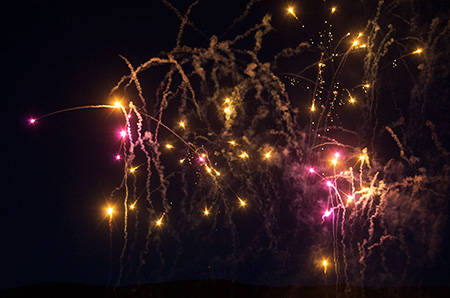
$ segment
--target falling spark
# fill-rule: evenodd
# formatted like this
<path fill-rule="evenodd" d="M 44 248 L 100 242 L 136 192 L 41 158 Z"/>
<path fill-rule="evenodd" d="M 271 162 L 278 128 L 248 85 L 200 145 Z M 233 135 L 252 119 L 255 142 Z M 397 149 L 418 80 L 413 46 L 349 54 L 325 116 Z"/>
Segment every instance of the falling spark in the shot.
<path fill-rule="evenodd" d="M 182 120 L 180 123 L 179 121 L 179 126 L 183 128 L 184 130 L 185 128 L 185 124 Z"/>
<path fill-rule="evenodd" d="M 331 12 L 333 15 L 335 13 L 337 8 L 336 7 L 332 7 Z"/>
<path fill-rule="evenodd" d="M 265 159 L 269 159 L 271 155 L 271 151 L 267 152 L 266 152 L 264 156 L 265 156 Z"/>
<path fill-rule="evenodd" d="M 242 152 L 239 156 L 240 158 L 245 159 L 243 158 L 248 158 L 249 156 L 246 152 Z"/>
<path fill-rule="evenodd" d="M 30 124 L 35 124 L 36 123 L 36 119 L 34 118 L 30 118 L 29 121 Z"/>
<path fill-rule="evenodd" d="M 205 216 L 209 215 L 209 211 L 206 205 L 204 211 L 205 212 L 203 212 Z"/>
<path fill-rule="evenodd" d="M 116 161 L 117 160 L 121 160 L 121 156 L 119 154 L 115 156 Z"/>
<path fill-rule="evenodd" d="M 113 215 L 113 211 L 114 211 L 112 207 L 108 207 L 107 212 L 111 217 Z"/>
<path fill-rule="evenodd" d="M 235 144 L 237 143 L 233 140 L 228 142 L 229 143 L 233 146 L 237 145 Z"/>
<path fill-rule="evenodd" d="M 411 53 L 414 54 L 421 54 L 423 51 L 424 50 L 420 48 L 418 49 Z"/>
<path fill-rule="evenodd" d="M 161 217 L 162 218 L 160 218 L 156 221 L 156 225 L 159 226 L 163 225 L 162 224 L 162 221 L 165 215 L 164 213 Z"/>
<path fill-rule="evenodd" d="M 241 206 L 244 207 L 246 206 L 246 202 L 245 201 L 238 197 L 238 199 L 240 203 Z"/>
<path fill-rule="evenodd" d="M 324 274 L 328 273 L 327 272 L 327 267 L 328 263 L 327 260 L 323 260 L 322 264 L 324 268 Z"/>
<path fill-rule="evenodd" d="M 172 149 L 174 147 L 170 144 L 166 144 L 166 148 L 168 149 Z"/>

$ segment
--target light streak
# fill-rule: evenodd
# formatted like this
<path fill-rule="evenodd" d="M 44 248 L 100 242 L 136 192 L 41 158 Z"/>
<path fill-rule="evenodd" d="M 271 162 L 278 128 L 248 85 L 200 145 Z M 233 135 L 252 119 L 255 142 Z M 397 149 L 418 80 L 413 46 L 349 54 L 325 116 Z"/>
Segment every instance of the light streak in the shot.
<path fill-rule="evenodd" d="M 411 53 L 413 54 L 421 54 L 423 51 L 423 49 L 419 48 L 417 49 L 416 50 Z"/>
<path fill-rule="evenodd" d="M 246 152 L 243 152 L 238 156 L 243 159 L 250 157 L 249 156 Z"/>
<path fill-rule="evenodd" d="M 328 261 L 324 259 L 322 262 L 322 263 L 324 270 L 324 274 L 326 274 L 327 273 L 327 269 Z"/>
<path fill-rule="evenodd" d="M 162 224 L 162 221 L 165 215 L 165 213 L 163 213 L 163 215 L 156 221 L 156 225 L 159 226 L 163 225 Z"/>

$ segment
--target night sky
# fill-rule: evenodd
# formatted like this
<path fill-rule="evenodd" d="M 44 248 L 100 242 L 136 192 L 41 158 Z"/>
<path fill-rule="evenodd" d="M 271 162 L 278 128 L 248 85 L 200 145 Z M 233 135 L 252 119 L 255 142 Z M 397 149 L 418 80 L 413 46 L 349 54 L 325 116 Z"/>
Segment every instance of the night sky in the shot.
<path fill-rule="evenodd" d="M 255 284 L 306 285 L 345 283 L 376 286 L 413 284 L 450 285 L 449 199 L 450 151 L 449 9 L 444 0 L 433 4 L 393 2 L 382 6 L 377 16 L 377 1 L 343 1 L 316 3 L 321 1 L 203 1 L 193 7 L 176 52 L 178 31 L 190 1 L 171 2 L 180 15 L 160 0 L 144 4 L 124 1 L 74 3 L 42 2 L 1 4 L 3 114 L 1 127 L 3 139 L 1 289 L 49 281 L 115 285 L 186 279 L 226 279 Z M 152 161 L 147 169 L 146 152 L 136 143 L 134 156 L 130 151 L 130 142 L 119 137 L 125 121 L 120 109 L 84 109 L 57 113 L 30 124 L 28 119 L 75 107 L 113 104 L 118 98 L 131 117 L 134 141 L 138 139 L 137 113 L 131 113 L 127 105 L 132 100 L 144 118 L 142 136 L 146 130 L 152 134 L 144 142 Z M 123 82 L 112 96 L 110 92 L 130 71 L 122 55 L 134 68 L 156 56 L 166 60 L 171 55 L 182 65 L 194 91 L 194 95 L 170 63 L 159 65 L 138 75 L 147 107 L 143 107 L 134 83 Z M 330 155 L 342 153 L 342 170 L 353 166 L 359 208 L 346 201 L 351 188 L 350 174 L 340 174 L 330 163 Z M 369 48 L 345 55 L 359 31 Z M 139 198 L 138 211 L 124 211 L 125 188 L 114 191 L 125 180 L 129 203 Z M 366 147 L 370 163 L 365 164 L 361 182 L 358 158 Z M 220 44 L 211 56 L 206 55 L 214 34 Z M 169 101 L 161 116 L 162 126 L 157 126 L 161 103 L 166 96 Z M 109 203 L 116 208 L 110 227 L 106 207 Z M 235 105 L 228 116 L 225 98 L 229 96 Z M 322 72 L 318 71 L 321 54 L 325 52 Z M 286 12 L 289 5 L 295 7 L 296 17 Z M 321 260 L 330 262 L 325 276 Z M 357 97 L 355 106 L 348 103 L 349 95 Z M 261 50 L 257 50 L 258 39 L 258 31 L 262 36 Z M 198 160 L 202 153 L 208 155 L 204 164 Z M 322 214 L 331 208 L 334 213 L 328 218 Z M 265 14 L 272 15 L 269 31 Z M 334 33 L 332 44 L 327 44 L 330 31 Z M 186 121 L 186 130 L 179 127 L 180 120 Z M 419 48 L 425 49 L 423 54 L 411 54 Z M 212 214 L 202 216 L 206 205 Z M 237 156 L 248 152 L 248 160 Z M 136 175 L 128 170 L 137 166 Z M 318 111 L 310 113 L 312 103 Z M 162 217 L 162 226 L 154 225 Z M 330 53 L 341 53 L 333 59 Z"/>

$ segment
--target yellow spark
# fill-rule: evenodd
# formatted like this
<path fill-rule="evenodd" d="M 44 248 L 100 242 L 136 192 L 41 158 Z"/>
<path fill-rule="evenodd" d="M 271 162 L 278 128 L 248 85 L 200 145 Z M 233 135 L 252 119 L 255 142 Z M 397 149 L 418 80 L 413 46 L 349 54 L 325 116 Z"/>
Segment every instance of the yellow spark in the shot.
<path fill-rule="evenodd" d="M 137 167 L 133 167 L 135 168 L 131 168 L 130 171 L 132 173 L 133 173 L 139 168 Z"/>
<path fill-rule="evenodd" d="M 335 13 L 337 8 L 336 7 L 332 7 L 331 12 L 332 14 Z"/>
<path fill-rule="evenodd" d="M 209 209 L 208 211 L 207 206 L 206 205 L 204 211 L 204 215 L 207 215 L 205 216 L 209 215 Z"/>
<path fill-rule="evenodd" d="M 322 264 L 324 268 L 324 273 L 326 274 L 327 267 L 328 263 L 327 260 L 323 260 L 322 263 Z"/>
<path fill-rule="evenodd" d="M 135 203 L 134 203 L 130 205 L 130 209 L 132 209 L 132 211 L 135 207 Z"/>
<path fill-rule="evenodd" d="M 323 67 L 326 66 L 324 63 L 320 62 L 318 64 L 319 67 Z"/>
<path fill-rule="evenodd" d="M 423 52 L 423 49 L 420 48 L 418 49 L 411 53 L 414 54 L 419 54 Z"/>
<path fill-rule="evenodd" d="M 314 102 L 311 106 L 311 111 L 314 112 L 315 110 L 315 106 Z"/>
<path fill-rule="evenodd" d="M 111 216 L 112 216 L 113 212 L 114 211 L 112 207 L 110 207 L 107 209 L 107 213 Z"/>
<path fill-rule="evenodd" d="M 243 208 L 244 207 L 246 206 L 246 202 L 241 199 L 242 198 L 237 197 L 240 202 L 240 204 Z"/>
<path fill-rule="evenodd" d="M 116 101 L 114 104 L 115 107 L 118 108 L 123 108 L 123 107 L 119 101 Z"/>
<path fill-rule="evenodd" d="M 174 147 L 170 144 L 166 144 L 166 148 L 168 149 L 172 149 Z"/>
<path fill-rule="evenodd" d="M 335 159 L 331 159 L 333 160 L 331 161 L 334 167 L 335 165 L 336 167 L 337 162 L 337 158 L 333 158 Z"/>
<path fill-rule="evenodd" d="M 359 41 L 358 40 L 354 40 L 352 46 L 353 47 L 357 46 L 359 43 Z"/>
<path fill-rule="evenodd" d="M 224 113 L 228 115 L 232 112 L 231 111 L 230 107 L 226 107 L 224 110 Z"/>
<path fill-rule="evenodd" d="M 186 159 L 180 159 L 179 163 L 180 161 L 181 165 L 185 160 Z"/>
<path fill-rule="evenodd" d="M 162 224 L 162 220 L 165 214 L 163 214 L 160 219 L 156 221 L 156 225 L 159 226 Z"/>
<path fill-rule="evenodd" d="M 229 103 L 230 101 L 229 97 L 228 99 L 227 97 L 225 100 L 225 103 Z"/>
<path fill-rule="evenodd" d="M 211 173 L 212 169 L 211 171 L 211 168 L 206 165 L 205 166 L 205 167 L 208 173 Z"/>
<path fill-rule="evenodd" d="M 357 38 L 361 38 L 359 37 L 363 36 L 363 34 L 364 33 L 360 32 L 357 37 Z"/>
<path fill-rule="evenodd" d="M 179 126 L 183 128 L 184 130 L 185 128 L 185 123 L 182 121 L 180 121 L 179 124 Z"/>
<path fill-rule="evenodd" d="M 234 140 L 227 142 L 234 146 L 235 145 L 236 145 L 235 141 Z"/>
<path fill-rule="evenodd" d="M 250 156 L 245 152 L 241 152 L 243 153 L 238 156 L 243 159 L 245 158 L 248 158 Z"/>
<path fill-rule="evenodd" d="M 270 150 L 269 152 L 267 152 L 265 153 L 265 157 L 266 159 L 270 158 L 271 152 Z"/>
<path fill-rule="evenodd" d="M 293 7 L 288 7 L 288 13 L 294 16 L 295 17 L 296 17 Z"/>
<path fill-rule="evenodd" d="M 349 203 L 353 201 L 354 199 L 354 195 L 349 195 L 347 198 L 347 202 Z"/>
<path fill-rule="evenodd" d="M 365 48 L 366 46 L 366 44 L 362 44 L 361 46 L 360 44 L 360 48 Z"/>
<path fill-rule="evenodd" d="M 214 170 L 215 174 L 218 176 L 220 176 L 220 172 L 219 172 L 216 170 Z"/>
<path fill-rule="evenodd" d="M 370 88 L 370 84 L 365 84 L 364 87 L 366 88 Z"/>
<path fill-rule="evenodd" d="M 350 97 L 349 102 L 353 104 L 354 103 L 357 101 L 352 97 Z"/>

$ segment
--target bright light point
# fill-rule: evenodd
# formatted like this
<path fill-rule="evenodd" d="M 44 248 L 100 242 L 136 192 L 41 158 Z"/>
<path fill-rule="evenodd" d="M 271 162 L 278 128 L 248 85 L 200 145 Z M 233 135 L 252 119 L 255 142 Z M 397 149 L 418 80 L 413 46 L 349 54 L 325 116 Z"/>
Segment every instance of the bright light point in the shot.
<path fill-rule="evenodd" d="M 310 168 L 309 171 L 310 173 L 314 173 L 316 171 L 312 168 Z"/>
<path fill-rule="evenodd" d="M 231 111 L 229 107 L 228 107 L 224 109 L 225 114 L 230 114 L 230 110 Z"/>
<path fill-rule="evenodd" d="M 235 145 L 236 145 L 235 141 L 234 140 L 227 142 L 234 146 Z"/>
<path fill-rule="evenodd" d="M 220 172 L 219 172 L 216 170 L 214 170 L 215 174 L 218 176 L 220 176 Z"/>
<path fill-rule="evenodd" d="M 326 210 L 324 214 L 324 217 L 329 217 L 331 215 L 332 211 L 330 210 Z"/>
<path fill-rule="evenodd" d="M 364 87 L 366 88 L 370 88 L 370 84 L 365 84 Z"/>
<path fill-rule="evenodd" d="M 312 104 L 311 109 L 312 112 L 316 111 L 315 110 L 315 106 L 316 105 Z"/>
<path fill-rule="evenodd" d="M 365 44 L 363 44 L 359 46 L 361 47 L 359 48 L 364 48 L 368 45 Z"/>
<path fill-rule="evenodd" d="M 116 155 L 115 158 L 116 160 L 120 160 L 121 158 L 121 156 L 120 155 Z"/>
<path fill-rule="evenodd" d="M 205 160 L 206 159 L 202 156 L 200 156 L 199 159 L 199 161 L 203 163 Z"/>
<path fill-rule="evenodd" d="M 412 53 L 415 54 L 419 54 L 423 52 L 423 49 L 420 48 L 416 50 Z"/>
<path fill-rule="evenodd" d="M 323 262 L 322 263 L 324 267 L 327 267 L 328 262 L 326 261 L 328 260 L 323 260 Z"/>
<path fill-rule="evenodd" d="M 354 103 L 356 102 L 354 98 L 352 97 L 350 97 L 349 102 L 353 104 Z"/>
<path fill-rule="evenodd" d="M 113 213 L 113 208 L 111 207 L 110 206 L 107 210 L 107 212 L 111 217 Z"/>
<path fill-rule="evenodd" d="M 363 156 L 362 154 L 359 158 L 360 160 L 364 160 L 365 158 L 364 154 Z"/>
<path fill-rule="evenodd" d="M 181 121 L 180 123 L 179 121 L 179 126 L 183 128 L 185 128 L 185 123 Z"/>
<path fill-rule="evenodd" d="M 358 45 L 359 43 L 359 41 L 358 40 L 354 40 L 352 45 L 353 47 Z"/>
<path fill-rule="evenodd" d="M 354 195 L 350 195 L 347 197 L 347 201 L 348 203 L 353 201 L 354 199 Z"/>
<path fill-rule="evenodd" d="M 270 151 L 266 153 L 265 152 L 265 157 L 266 159 L 270 158 L 271 154 L 271 151 Z"/>
<path fill-rule="evenodd" d="M 337 158 L 333 158 L 335 159 L 331 159 L 333 160 L 331 161 L 334 167 L 335 165 L 336 167 L 337 162 Z"/>
<path fill-rule="evenodd" d="M 243 208 L 246 204 L 245 201 L 241 200 L 243 199 L 238 198 L 240 202 L 240 204 Z"/>
<path fill-rule="evenodd" d="M 361 32 L 359 33 L 357 38 L 359 38 L 364 34 Z"/>
<path fill-rule="evenodd" d="M 120 132 L 120 136 L 123 138 L 125 138 L 127 134 L 125 130 L 123 130 Z"/>
<path fill-rule="evenodd" d="M 326 185 L 329 187 L 333 187 L 333 186 L 332 182 L 328 181 L 327 180 Z"/>
<path fill-rule="evenodd" d="M 208 173 L 211 173 L 212 170 L 210 170 L 212 169 L 207 166 L 205 166 Z"/>
<path fill-rule="evenodd" d="M 238 156 L 243 159 L 245 158 L 248 158 L 250 156 L 245 152 L 244 152 Z"/>
<path fill-rule="evenodd" d="M 339 158 L 340 157 L 340 153 L 338 152 L 337 152 L 334 154 L 335 158 Z"/>
<path fill-rule="evenodd" d="M 331 12 L 331 13 L 335 13 L 336 11 L 336 7 L 332 7 Z"/>
<path fill-rule="evenodd" d="M 206 206 L 204 210 L 204 215 L 207 215 L 205 216 L 209 215 L 209 212 Z"/>
<path fill-rule="evenodd" d="M 122 106 L 120 102 L 118 101 L 117 100 L 114 104 L 115 107 L 117 108 L 121 108 Z"/>
<path fill-rule="evenodd" d="M 159 226 L 162 224 L 162 219 L 163 221 L 164 214 L 163 214 L 160 219 L 156 221 L 156 225 Z"/>
<path fill-rule="evenodd" d="M 229 97 L 228 99 L 227 97 L 225 100 L 225 103 L 229 103 L 230 101 Z"/>
<path fill-rule="evenodd" d="M 30 118 L 29 121 L 30 124 L 35 124 L 36 120 L 35 118 Z"/>
<path fill-rule="evenodd" d="M 184 164 L 185 159 L 181 159 L 179 162 L 182 164 L 183 162 Z"/>
<path fill-rule="evenodd" d="M 130 209 L 134 209 L 135 208 L 135 204 L 131 204 L 133 205 L 130 205 Z"/>
<path fill-rule="evenodd" d="M 170 144 L 166 144 L 166 148 L 168 149 L 172 149 L 174 147 Z"/>
<path fill-rule="evenodd" d="M 135 168 L 131 168 L 130 171 L 132 173 L 134 173 L 137 169 L 137 167 L 133 167 Z"/>
<path fill-rule="evenodd" d="M 294 10 L 292 7 L 289 7 L 288 10 L 289 13 L 293 15 L 295 15 Z"/>

